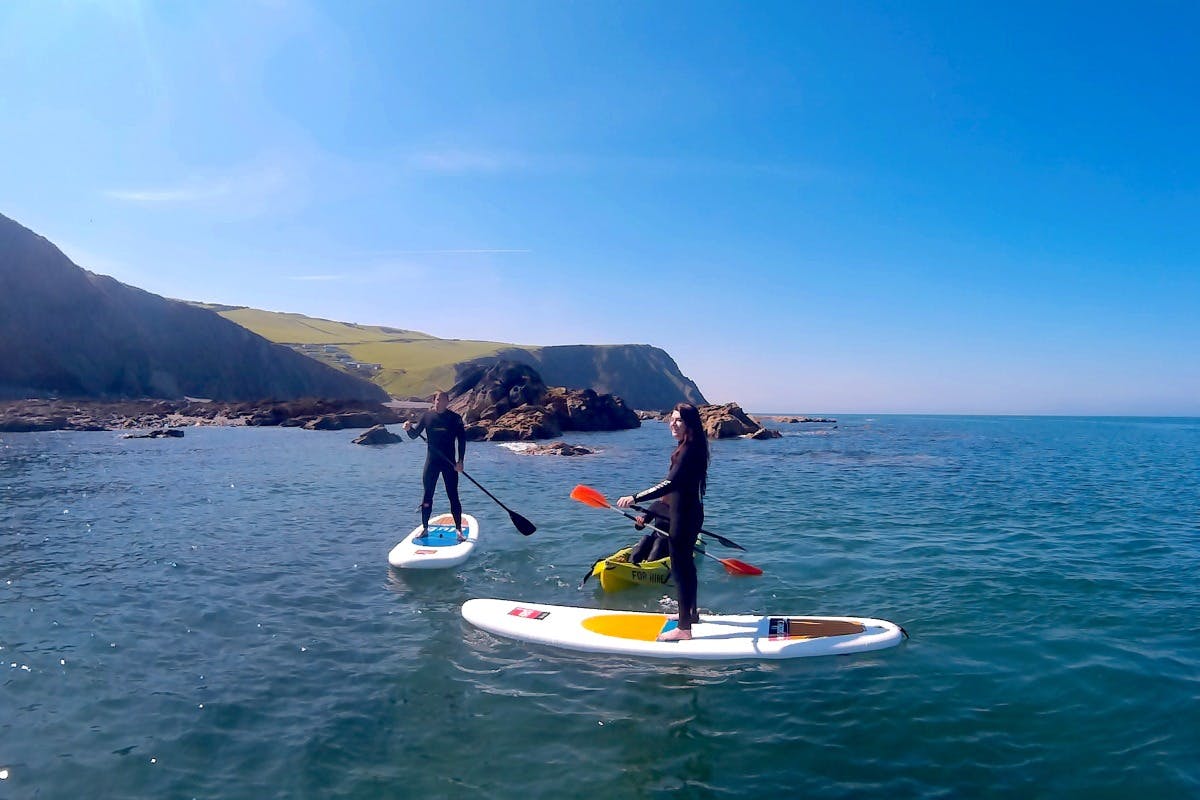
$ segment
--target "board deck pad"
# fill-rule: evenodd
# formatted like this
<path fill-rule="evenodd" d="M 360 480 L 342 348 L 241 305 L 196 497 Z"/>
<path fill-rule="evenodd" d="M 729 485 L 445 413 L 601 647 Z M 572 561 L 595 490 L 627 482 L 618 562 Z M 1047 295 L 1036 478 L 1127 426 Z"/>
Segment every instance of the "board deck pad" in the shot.
<path fill-rule="evenodd" d="M 856 622 L 833 620 L 801 619 L 782 617 L 770 617 L 768 624 L 769 637 L 773 639 L 808 639 L 828 636 L 849 635 L 865 632 L 865 627 L 860 623 Z"/>
<path fill-rule="evenodd" d="M 665 615 L 645 614 L 600 614 L 583 619 L 582 624 L 584 629 L 606 636 L 644 641 L 654 641 L 658 635 L 664 632 L 669 621 Z M 671 627 L 675 627 L 673 621 Z"/>
<path fill-rule="evenodd" d="M 424 547 L 444 547 L 459 544 L 457 529 L 452 525 L 435 525 L 431 524 L 424 536 L 417 536 L 412 539 L 414 544 Z"/>
<path fill-rule="evenodd" d="M 465 541 L 459 541 L 452 515 L 445 513 L 432 517 L 425 532 L 419 524 L 388 553 L 389 564 L 394 567 L 408 569 L 439 569 L 460 565 L 469 558 L 478 540 L 479 524 L 473 516 L 464 513 L 461 517 Z"/>
<path fill-rule="evenodd" d="M 677 627 L 677 622 L 660 613 L 625 612 L 493 599 L 472 599 L 463 604 L 462 615 L 472 625 L 499 636 L 577 651 L 676 659 L 780 659 L 825 655 L 842 655 L 876 650 L 897 645 L 908 635 L 900 627 L 886 620 L 856 617 L 823 617 L 796 615 L 700 615 L 700 621 L 692 625 L 692 639 L 678 642 L 659 642 L 656 637 Z"/>

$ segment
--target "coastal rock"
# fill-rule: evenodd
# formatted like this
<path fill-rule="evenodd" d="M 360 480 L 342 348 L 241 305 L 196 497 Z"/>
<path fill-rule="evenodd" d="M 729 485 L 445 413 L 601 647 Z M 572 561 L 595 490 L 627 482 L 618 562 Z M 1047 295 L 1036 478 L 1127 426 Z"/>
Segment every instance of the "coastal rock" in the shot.
<path fill-rule="evenodd" d="M 128 439 L 155 438 L 184 438 L 184 431 L 172 428 L 162 428 L 149 431 L 148 433 L 130 434 L 126 434 L 121 438 Z"/>
<path fill-rule="evenodd" d="M 305 423 L 302 427 L 307 430 L 323 430 L 327 431 L 347 429 L 369 428 L 378 424 L 376 415 L 366 412 L 348 412 L 336 414 L 322 415 Z"/>
<path fill-rule="evenodd" d="M 489 441 L 524 441 L 553 438 L 562 434 L 558 418 L 551 409 L 543 406 L 523 406 L 507 412 L 486 428 L 483 439 Z"/>
<path fill-rule="evenodd" d="M 528 365 L 502 361 L 487 367 L 481 366 L 465 374 L 450 392 L 453 398 L 449 407 L 461 416 L 466 424 L 494 422 L 513 409 L 522 406 L 540 406 L 546 394 L 547 388 L 539 375 Z"/>
<path fill-rule="evenodd" d="M 559 417 L 562 430 L 579 431 L 606 431 L 631 429 L 640 427 L 640 419 L 635 411 L 627 408 L 621 398 L 607 394 L 601 395 L 591 389 L 575 390 L 557 387 L 547 390 L 545 404 Z"/>
<path fill-rule="evenodd" d="M 352 443 L 360 445 L 383 445 L 400 443 L 404 440 L 399 436 L 391 432 L 383 425 L 375 425 L 354 439 Z"/>
<path fill-rule="evenodd" d="M 547 388 L 535 370 L 527 365 L 504 361 L 488 366 L 480 366 L 465 374 L 450 393 L 454 397 L 448 406 L 463 417 L 468 440 L 525 441 L 558 437 L 563 431 L 601 431 L 631 429 L 640 426 L 638 415 L 627 407 L 620 398 L 586 389 Z"/>
<path fill-rule="evenodd" d="M 764 420 L 786 424 L 823 423 L 837 423 L 837 420 L 833 418 L 813 417 L 801 416 L 802 417 L 788 416 L 766 416 L 760 418 Z"/>
<path fill-rule="evenodd" d="M 763 427 L 751 418 L 735 402 L 721 405 L 708 405 L 699 407 L 702 424 L 707 435 L 712 439 L 734 438 L 751 434 Z"/>
<path fill-rule="evenodd" d="M 542 445 L 536 445 L 521 451 L 522 454 L 529 455 L 543 455 L 576 456 L 592 454 L 597 452 L 589 448 L 560 441 Z"/>
<path fill-rule="evenodd" d="M 760 433 L 766 428 L 748 415 L 735 402 L 722 405 L 707 405 L 699 407 L 702 424 L 708 437 L 712 439 L 734 438 L 741 437 L 761 439 L 782 436 L 777 432 Z"/>

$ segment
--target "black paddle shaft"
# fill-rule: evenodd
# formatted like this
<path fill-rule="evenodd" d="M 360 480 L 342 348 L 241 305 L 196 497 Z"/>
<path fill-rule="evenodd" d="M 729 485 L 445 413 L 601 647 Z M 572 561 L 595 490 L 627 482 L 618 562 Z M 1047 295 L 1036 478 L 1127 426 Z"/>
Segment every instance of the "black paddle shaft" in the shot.
<path fill-rule="evenodd" d="M 711 537 L 726 547 L 738 549 L 745 551 L 746 548 L 727 538 L 701 528 L 699 533 Z M 649 510 L 634 503 L 631 507 L 645 514 L 650 514 Z"/>
<path fill-rule="evenodd" d="M 460 473 L 463 475 L 508 513 L 511 521 L 521 534 L 528 536 L 535 532 L 537 528 L 533 523 L 521 515 L 513 511 L 506 506 L 463 469 Z M 444 459 L 456 466 L 455 462 L 440 451 L 433 450 Z M 428 444 L 422 432 L 419 437 Z"/>

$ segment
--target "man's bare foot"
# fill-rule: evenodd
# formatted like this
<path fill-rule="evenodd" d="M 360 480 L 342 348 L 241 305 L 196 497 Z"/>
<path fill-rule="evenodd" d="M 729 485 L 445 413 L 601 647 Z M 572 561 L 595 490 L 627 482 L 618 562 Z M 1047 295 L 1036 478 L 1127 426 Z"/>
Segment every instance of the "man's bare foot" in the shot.
<path fill-rule="evenodd" d="M 668 632 L 661 634 L 657 637 L 657 641 L 664 642 L 684 641 L 692 639 L 692 634 L 690 630 L 676 628 Z"/>

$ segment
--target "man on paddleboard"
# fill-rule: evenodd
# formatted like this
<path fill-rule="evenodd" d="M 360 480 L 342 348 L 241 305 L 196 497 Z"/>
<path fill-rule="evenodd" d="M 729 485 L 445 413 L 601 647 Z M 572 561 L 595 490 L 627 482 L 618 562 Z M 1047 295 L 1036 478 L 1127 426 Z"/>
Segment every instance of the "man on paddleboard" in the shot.
<path fill-rule="evenodd" d="M 431 515 L 433 496 L 438 477 L 441 476 L 449 501 L 451 512 L 460 542 L 465 538 L 462 532 L 462 509 L 458 491 L 458 473 L 463 471 L 466 445 L 465 427 L 461 416 L 448 409 L 449 397 L 445 391 L 439 391 L 434 395 L 432 408 L 424 413 L 415 426 L 411 421 L 406 421 L 403 426 L 410 438 L 417 438 L 424 431 L 427 435 L 427 456 L 422 475 L 423 493 L 421 516 L 423 529 L 427 532 Z M 457 459 L 454 453 L 457 442 Z"/>

